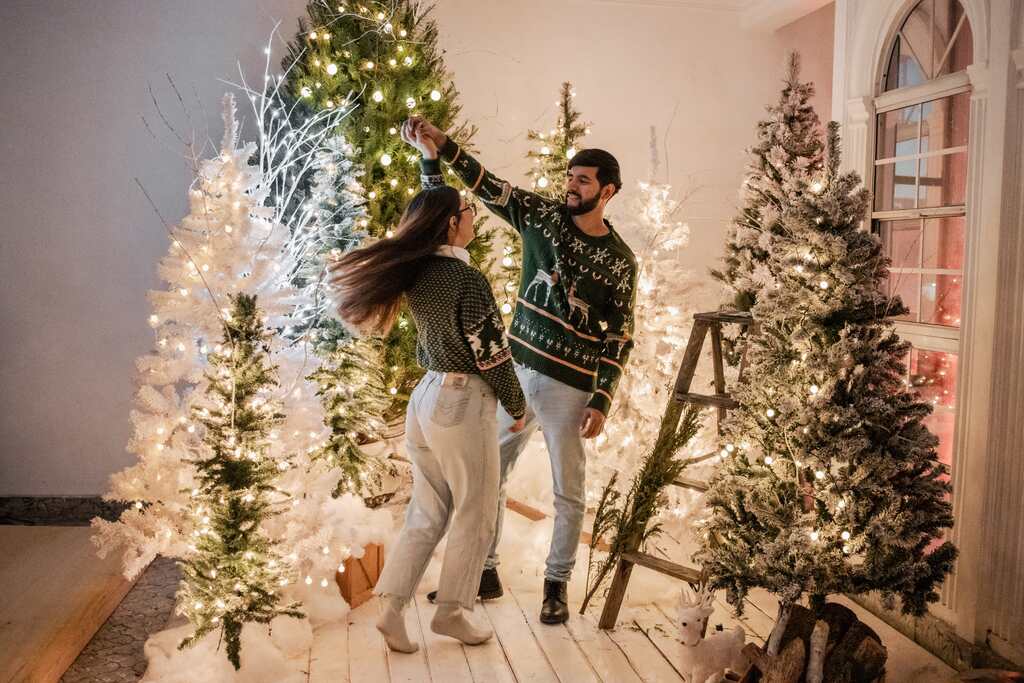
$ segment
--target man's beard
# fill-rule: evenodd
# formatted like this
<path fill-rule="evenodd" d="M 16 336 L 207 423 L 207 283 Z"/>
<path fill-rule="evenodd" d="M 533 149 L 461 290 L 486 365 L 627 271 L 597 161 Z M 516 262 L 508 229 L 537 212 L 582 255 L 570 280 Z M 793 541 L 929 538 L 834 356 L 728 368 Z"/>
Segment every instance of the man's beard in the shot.
<path fill-rule="evenodd" d="M 582 215 L 588 213 L 596 208 L 600 199 L 600 195 L 596 194 L 589 200 L 584 201 L 580 195 L 573 193 L 566 193 L 566 206 L 571 216 L 572 215 Z M 579 202 L 575 207 L 568 204 L 568 197 L 571 194 L 577 198 Z"/>

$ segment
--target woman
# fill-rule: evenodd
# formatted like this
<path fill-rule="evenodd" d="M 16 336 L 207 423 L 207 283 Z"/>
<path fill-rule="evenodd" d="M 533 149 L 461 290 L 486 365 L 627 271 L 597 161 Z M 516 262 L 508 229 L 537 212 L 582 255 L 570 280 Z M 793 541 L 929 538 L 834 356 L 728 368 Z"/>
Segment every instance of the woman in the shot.
<path fill-rule="evenodd" d="M 391 650 L 412 653 L 419 647 L 408 638 L 403 612 L 419 583 L 434 550 L 451 521 L 449 538 L 442 565 L 432 630 L 474 646 L 490 639 L 492 632 L 471 622 L 465 612 L 473 610 L 480 576 L 496 523 L 499 470 L 496 400 L 517 420 L 510 431 L 520 431 L 524 426 L 525 400 L 514 370 L 504 327 L 486 278 L 470 264 L 465 246 L 474 238 L 475 206 L 466 204 L 456 189 L 443 185 L 423 190 L 409 204 L 393 237 L 345 254 L 332 268 L 332 279 L 339 301 L 339 314 L 347 323 L 363 331 L 385 334 L 393 325 L 405 297 L 418 329 L 417 360 L 428 371 L 410 397 L 406 419 L 406 444 L 413 467 L 413 490 L 403 529 L 387 561 L 376 590 L 385 605 L 377 626 Z M 428 158 L 437 158 L 436 145 L 406 126 L 402 134 Z"/>

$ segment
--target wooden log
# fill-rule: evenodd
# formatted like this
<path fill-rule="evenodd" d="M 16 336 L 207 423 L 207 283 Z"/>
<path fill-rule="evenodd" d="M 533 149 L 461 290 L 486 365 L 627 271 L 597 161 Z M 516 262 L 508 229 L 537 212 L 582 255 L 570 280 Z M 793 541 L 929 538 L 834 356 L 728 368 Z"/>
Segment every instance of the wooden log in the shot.
<path fill-rule="evenodd" d="M 828 639 L 829 627 L 825 621 L 820 620 L 815 623 L 810 639 L 809 654 L 807 659 L 806 676 L 806 683 L 822 683 L 826 648 Z"/>
<path fill-rule="evenodd" d="M 758 669 L 761 674 L 759 680 L 763 683 L 800 683 L 805 663 L 805 649 L 803 641 L 799 639 L 794 639 L 776 656 L 771 656 L 752 643 L 747 644 L 742 651 L 749 661 Z"/>
<path fill-rule="evenodd" d="M 875 632 L 861 622 L 855 621 L 827 655 L 824 673 L 824 680 L 837 682 L 848 681 L 852 683 L 868 683 L 877 679 L 884 669 L 887 652 Z"/>

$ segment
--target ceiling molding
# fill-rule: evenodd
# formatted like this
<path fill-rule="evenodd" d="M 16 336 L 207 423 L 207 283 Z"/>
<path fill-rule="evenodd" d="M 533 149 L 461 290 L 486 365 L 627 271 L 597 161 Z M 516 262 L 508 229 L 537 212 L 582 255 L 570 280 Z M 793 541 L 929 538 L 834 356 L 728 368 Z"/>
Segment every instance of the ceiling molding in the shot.
<path fill-rule="evenodd" d="M 748 3 L 743 12 L 743 23 L 745 28 L 767 32 L 773 32 L 829 4 L 834 0 L 755 0 Z"/>
<path fill-rule="evenodd" d="M 599 4 L 610 4 L 628 6 L 666 7 L 670 8 L 695 9 L 735 13 L 742 13 L 748 11 L 758 0 L 590 0 Z"/>

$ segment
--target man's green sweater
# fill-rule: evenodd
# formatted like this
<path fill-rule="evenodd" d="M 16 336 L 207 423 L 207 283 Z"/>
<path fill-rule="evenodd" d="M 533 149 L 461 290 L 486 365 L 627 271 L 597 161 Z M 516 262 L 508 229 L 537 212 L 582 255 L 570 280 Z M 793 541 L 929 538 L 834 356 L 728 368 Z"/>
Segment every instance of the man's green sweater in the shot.
<path fill-rule="evenodd" d="M 520 287 L 509 335 L 514 360 L 547 376 L 593 394 L 589 404 L 606 415 L 633 344 L 633 311 L 638 268 L 632 251 L 606 220 L 609 233 L 595 238 L 579 230 L 563 202 L 553 201 L 516 187 L 485 170 L 478 161 L 449 139 L 439 154 L 462 181 L 491 211 L 508 222 L 521 234 L 523 255 Z M 426 159 L 421 161 L 424 187 L 444 183 L 439 161 Z"/>

